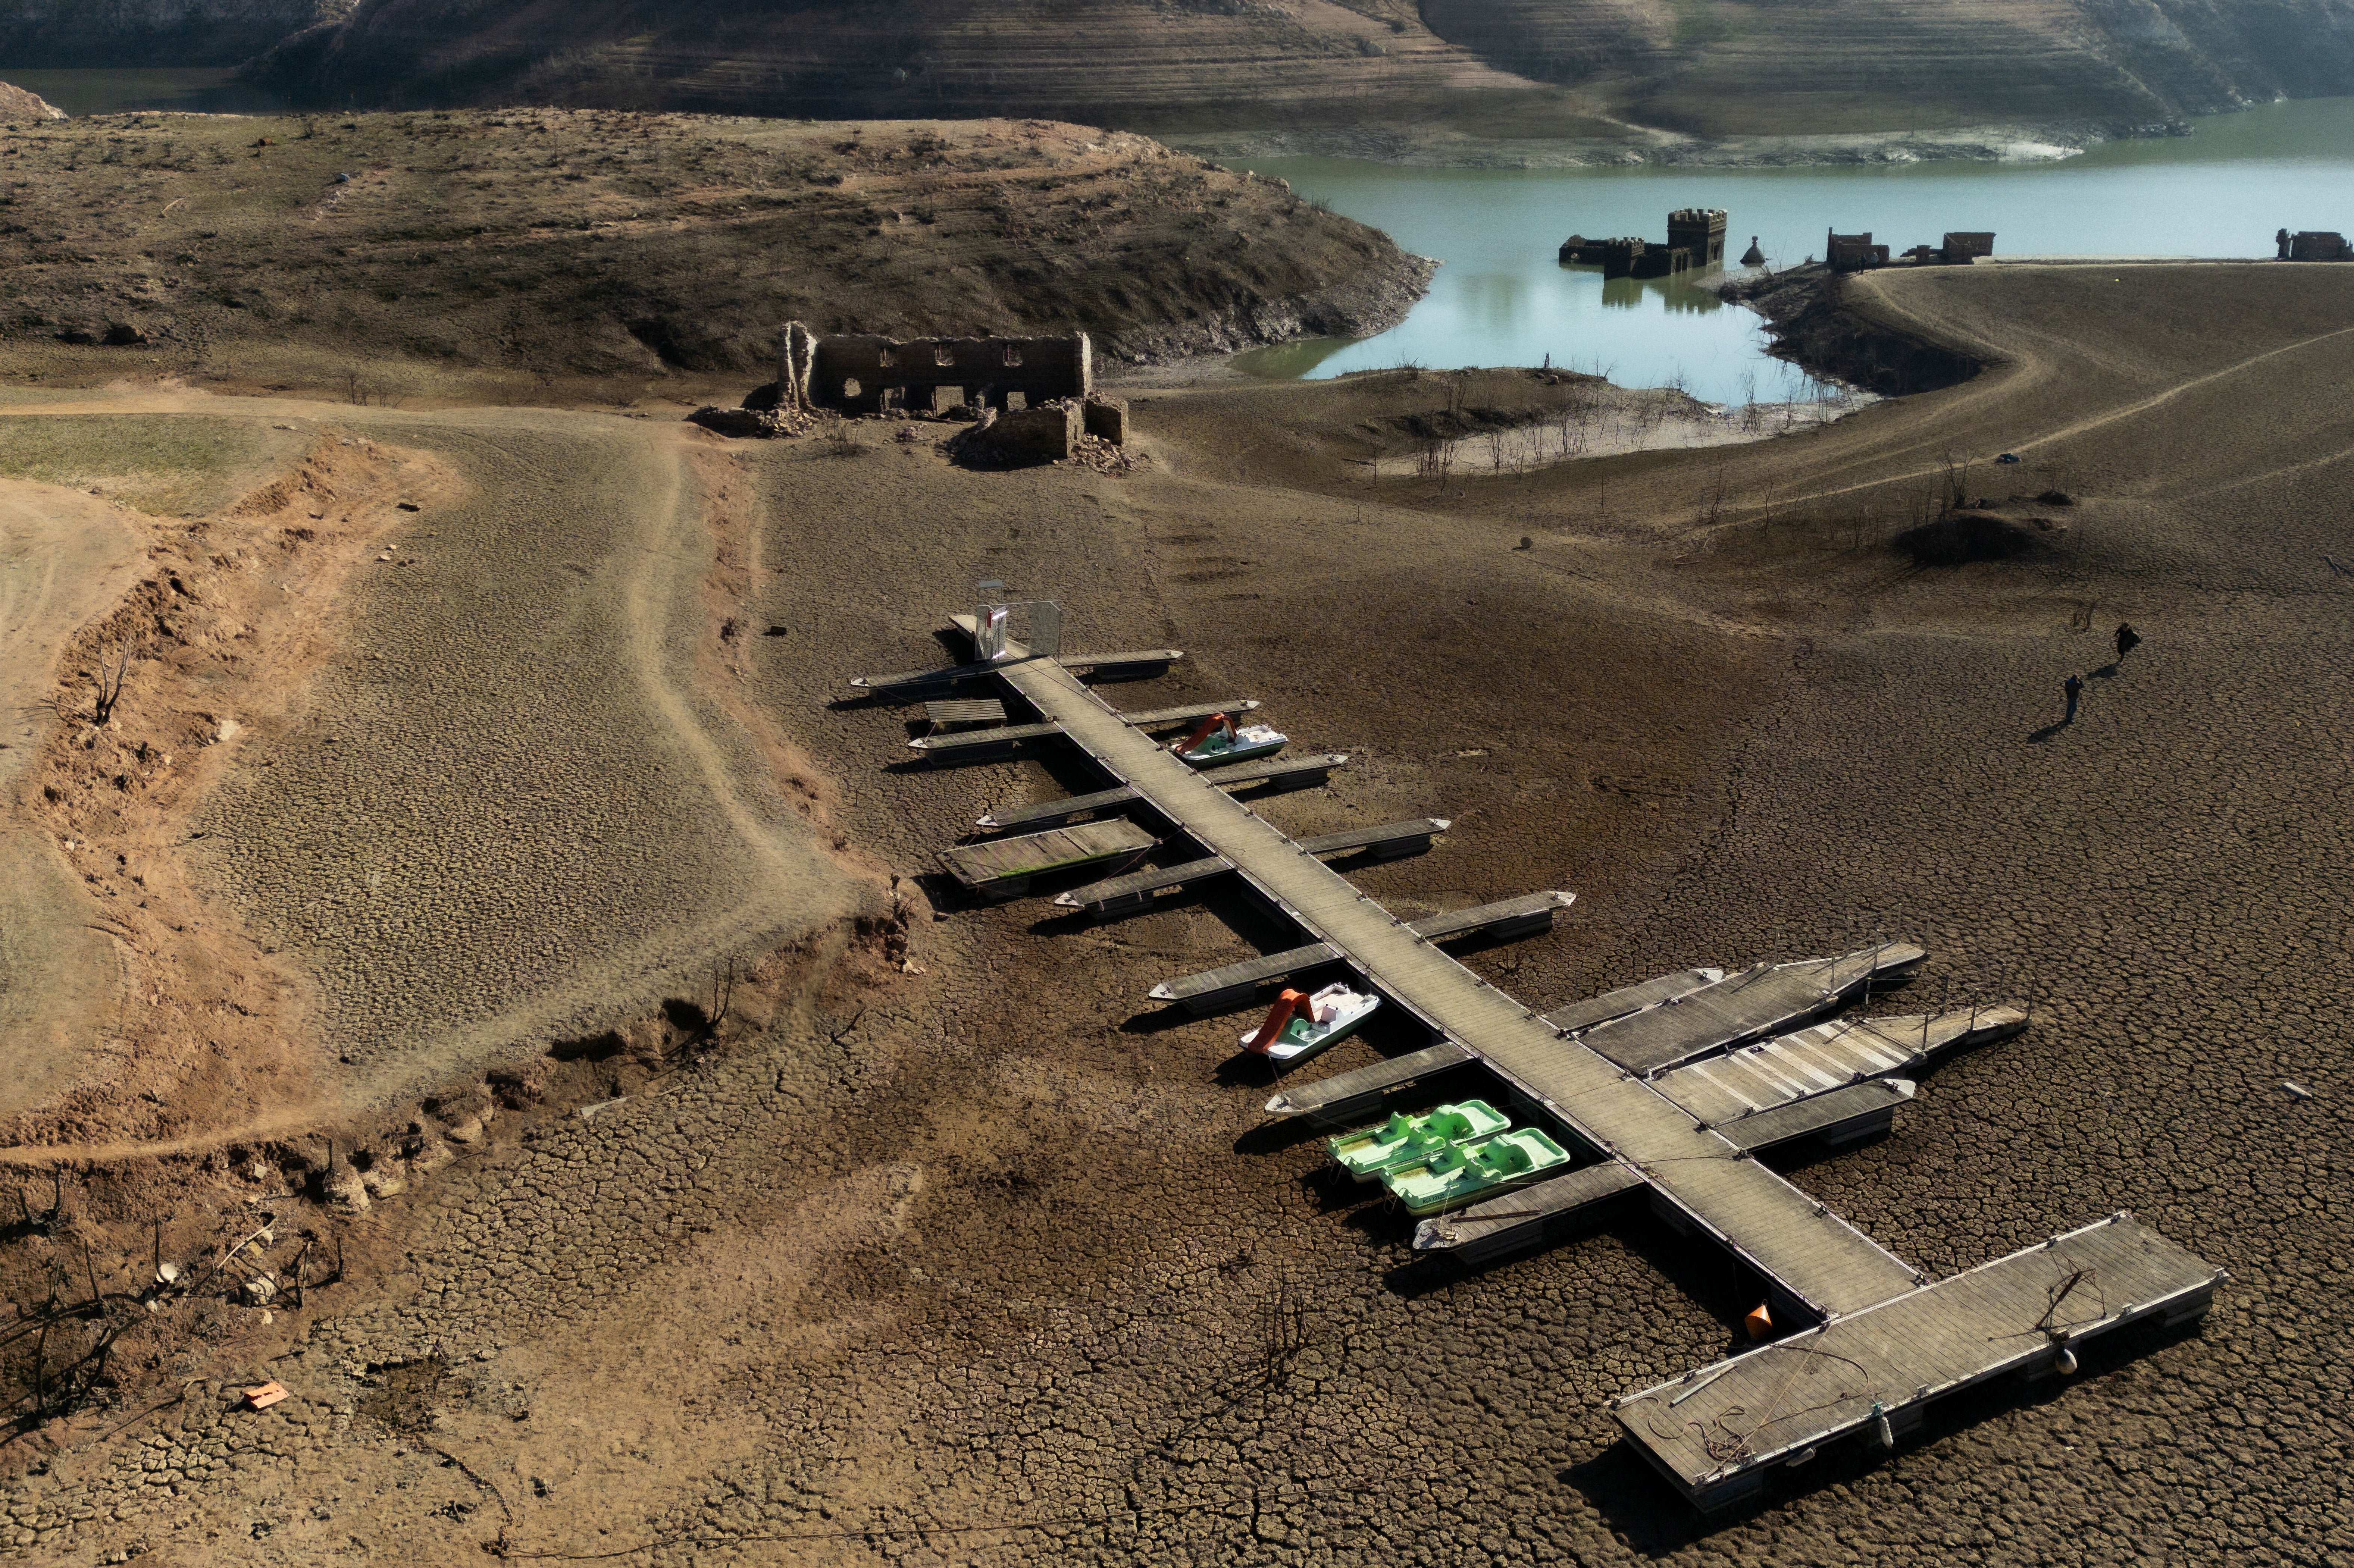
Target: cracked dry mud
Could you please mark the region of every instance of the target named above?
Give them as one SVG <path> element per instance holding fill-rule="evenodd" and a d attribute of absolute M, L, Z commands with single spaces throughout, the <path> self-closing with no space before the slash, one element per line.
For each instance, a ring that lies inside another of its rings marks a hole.
<path fill-rule="evenodd" d="M 1139 404 L 1150 470 L 964 474 L 885 430 L 724 450 L 729 515 L 760 520 L 739 566 L 742 674 L 674 684 L 772 720 L 848 854 L 910 877 L 990 806 L 1079 786 L 1056 760 L 904 771 L 905 711 L 829 704 L 853 672 L 915 667 L 981 576 L 1063 599 L 1073 644 L 1187 648 L 1170 679 L 1106 688 L 1119 706 L 1254 694 L 1301 747 L 1353 753 L 1331 788 L 1265 803 L 1296 833 L 1436 811 L 1457 824 L 1428 855 L 1352 873 L 1401 913 L 1564 885 L 1581 897 L 1554 935 L 1471 954 L 1478 971 L 1541 1006 L 1676 966 L 1804 954 L 1892 934 L 1932 951 L 1896 1012 L 1971 996 L 2024 1001 L 2033 1028 L 1935 1070 L 1888 1139 L 1795 1169 L 1795 1180 L 1902 1255 L 1942 1275 L 2124 1206 L 2234 1277 L 2199 1332 L 2099 1341 L 2074 1378 L 1958 1397 L 1885 1462 L 1834 1448 L 1744 1513 L 1696 1521 L 1611 1436 L 1609 1399 L 1724 1353 L 1754 1294 L 1732 1270 L 1643 1220 L 1466 1277 L 1414 1262 L 1401 1218 L 1323 1181 L 1317 1141 L 1258 1129 L 1263 1078 L 1229 1069 L 1235 1019 L 1168 1020 L 1141 1000 L 1152 982 L 1282 938 L 1220 894 L 1102 928 L 1052 918 L 1037 901 L 914 919 L 905 974 L 864 961 L 843 928 L 758 1026 L 584 1119 L 555 1101 L 499 1120 L 476 1152 L 353 1222 L 350 1277 L 266 1327 L 246 1310 L 187 1350 L 181 1402 L 52 1431 L 45 1472 L 9 1482 L 0 1543 L 34 1561 L 450 1563 L 482 1550 L 652 1563 L 2080 1563 L 2340 1562 L 2349 1553 L 2338 1414 L 2354 1394 L 2334 1329 L 2346 1279 L 2343 988 L 2350 606 L 2335 464 L 2350 452 L 2343 281 L 2317 272 L 2001 268 L 1871 280 L 1857 308 L 1995 354 L 1979 379 L 1759 449 L 1578 468 L 1449 492 L 1350 478 L 1351 387 L 1200 389 Z M 1955 451 L 2026 455 L 1964 481 L 2044 541 L 2010 559 L 1924 569 L 1888 545 Z M 419 636 L 377 585 L 323 693 Z M 491 619 L 452 660 L 542 645 L 554 609 L 464 600 Z M 548 583 L 568 554 L 441 520 L 444 557 L 522 561 Z M 627 668 L 565 662 L 565 704 L 625 729 Z M 403 435 L 529 456 L 543 429 L 540 425 Z M 412 733 L 481 699 L 450 693 L 377 710 Z M 296 1395 L 263 1414 L 233 1412 L 230 1383 L 268 1372 Z M 543 973 L 513 936 L 447 960 Z M 396 971 L 428 950 L 360 925 L 361 951 Z M 1312 1071 L 1341 1071 L 1405 1042 L 1380 1028 Z M 560 497 L 604 460 L 579 449 L 536 486 Z M 374 1049 L 449 1023 L 418 1000 Z M 697 840 L 712 819 L 653 816 L 631 831 Z M 2113 671 L 2104 638 L 2123 619 L 2149 640 Z M 2092 677 L 2078 721 L 2055 726 L 2067 672 Z M 548 916 L 557 932 L 598 929 L 588 901 Z M 505 876 L 486 851 L 454 875 Z"/>

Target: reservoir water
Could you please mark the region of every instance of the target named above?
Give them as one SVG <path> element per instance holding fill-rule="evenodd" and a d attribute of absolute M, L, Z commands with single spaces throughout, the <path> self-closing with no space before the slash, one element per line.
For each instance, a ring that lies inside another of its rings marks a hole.
<path fill-rule="evenodd" d="M 187 112 L 264 113 L 280 111 L 285 104 L 277 95 L 239 83 L 233 69 L 223 68 L 69 69 L 12 69 L 0 63 L 0 80 L 33 92 L 73 117 L 141 111 Z"/>
<path fill-rule="evenodd" d="M 1399 327 L 1366 340 L 1322 339 L 1284 344 L 1239 356 L 1237 367 L 1269 377 L 1320 377 L 1411 364 L 1431 368 L 1550 364 L 1604 373 L 1625 386 L 1681 385 L 1704 400 L 1734 405 L 1812 399 L 1819 391 L 1802 372 L 1767 356 L 1759 317 L 1682 280 L 1604 281 L 1597 268 L 1560 266 L 1555 252 L 1567 235 L 1664 237 L 1666 213 L 1681 206 L 1729 209 L 1728 259 L 1740 255 L 1754 234 L 1774 267 L 1822 255 L 1826 229 L 1869 230 L 1899 251 L 1954 230 L 1993 229 L 1999 254 L 2266 257 L 2279 228 L 2354 230 L 2354 98 L 2284 102 L 2192 122 L 2192 135 L 2110 143 L 2067 160 L 2013 164 L 1956 161 L 1775 169 L 1627 167 L 1532 171 L 1412 167 L 1332 159 L 1247 160 L 1258 172 L 1286 177 L 1301 195 L 1388 232 L 1406 249 L 1443 260 L 1426 296 Z M 77 115 L 148 110 L 272 113 L 283 105 L 218 69 L 12 70 L 0 64 L 0 76 Z"/>
<path fill-rule="evenodd" d="M 2354 98 L 2285 102 L 2193 122 L 2192 135 L 2111 143 L 2063 161 L 2014 164 L 1951 161 L 1847 167 L 1513 170 L 1418 168 L 1330 159 L 1249 160 L 1249 167 L 1288 179 L 1299 193 L 1389 233 L 1405 249 L 1442 260 L 1428 293 L 1397 329 L 1363 340 L 1324 339 L 1285 344 L 1240 356 L 1237 367 L 1269 377 L 1319 377 L 1410 364 L 1428 368 L 1551 364 L 1603 372 L 1623 386 L 1681 384 L 1710 402 L 1783 401 L 1810 395 L 1803 373 L 1766 356 L 1759 317 L 1680 281 L 1603 281 L 1598 268 L 1561 266 L 1555 253 L 1567 235 L 1664 237 L 1667 212 L 1684 206 L 1729 209 L 1728 261 L 1755 237 L 1774 267 L 1823 255 L 1826 230 L 1867 231 L 1896 249 L 1939 242 L 1946 230 L 1995 230 L 1998 254 L 2271 257 L 2277 228 L 2354 230 Z"/>

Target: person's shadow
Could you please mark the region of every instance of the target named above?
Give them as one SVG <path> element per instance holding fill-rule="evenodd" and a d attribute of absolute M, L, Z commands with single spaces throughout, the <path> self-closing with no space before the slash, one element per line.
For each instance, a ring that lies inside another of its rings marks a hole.
<path fill-rule="evenodd" d="M 2076 714 L 2072 710 L 2063 718 L 2031 734 L 2028 738 L 2031 744 L 2042 744 L 2053 739 L 2075 722 Z"/>
<path fill-rule="evenodd" d="M 2121 661 L 2114 661 L 2109 664 L 2089 672 L 2090 677 L 2103 679 L 2112 679 L 2119 673 L 2121 667 Z"/>

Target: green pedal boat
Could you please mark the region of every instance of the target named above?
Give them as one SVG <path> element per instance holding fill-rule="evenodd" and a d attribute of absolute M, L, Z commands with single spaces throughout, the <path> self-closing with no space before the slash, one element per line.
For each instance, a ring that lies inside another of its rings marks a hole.
<path fill-rule="evenodd" d="M 1461 1205 L 1499 1191 L 1526 1184 L 1569 1163 L 1570 1156 L 1551 1137 L 1532 1128 L 1498 1134 L 1479 1143 L 1448 1145 L 1421 1160 L 1386 1173 L 1384 1179 L 1392 1193 L 1416 1216 L 1427 1215 Z"/>
<path fill-rule="evenodd" d="M 1327 1140 L 1332 1159 L 1362 1182 L 1372 1182 L 1389 1171 L 1422 1162 L 1447 1145 L 1486 1139 L 1509 1128 L 1510 1119 L 1484 1102 L 1478 1099 L 1439 1107 L 1424 1115 L 1394 1114 L 1385 1124 L 1336 1136 Z"/>

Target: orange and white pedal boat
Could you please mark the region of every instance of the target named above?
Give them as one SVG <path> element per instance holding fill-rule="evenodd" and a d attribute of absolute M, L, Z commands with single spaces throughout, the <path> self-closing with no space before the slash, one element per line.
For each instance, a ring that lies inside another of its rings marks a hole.
<path fill-rule="evenodd" d="M 1242 1047 L 1282 1065 L 1305 1059 L 1352 1035 L 1380 1005 L 1378 998 L 1356 991 L 1344 982 L 1336 982 L 1311 994 L 1288 989 L 1281 993 L 1257 1031 L 1242 1036 Z"/>

